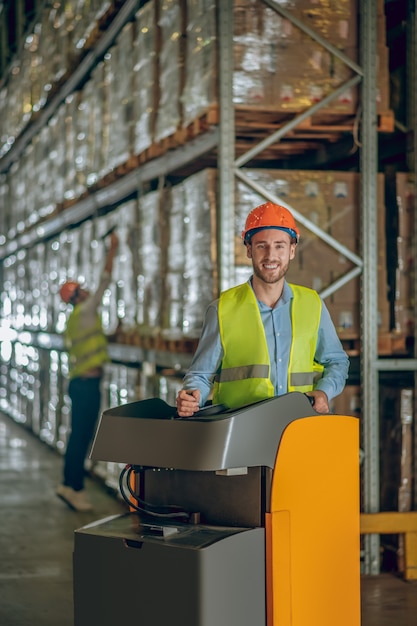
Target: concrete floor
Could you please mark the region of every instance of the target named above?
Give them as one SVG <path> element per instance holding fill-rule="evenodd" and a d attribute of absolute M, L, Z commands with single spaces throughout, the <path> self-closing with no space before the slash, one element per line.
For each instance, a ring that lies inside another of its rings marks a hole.
<path fill-rule="evenodd" d="M 126 511 L 126 507 L 97 480 L 87 479 L 87 487 L 96 510 L 90 513 L 76 513 L 67 508 L 63 502 L 55 496 L 54 491 L 61 478 L 62 458 L 25 429 L 0 413 L 0 500 L 1 522 L 0 545 L 0 626 L 73 626 L 72 569 L 73 531 L 93 521 Z M 363 577 L 362 582 L 362 626 L 417 626 L 417 583 L 407 583 L 389 574 L 375 577 Z"/>

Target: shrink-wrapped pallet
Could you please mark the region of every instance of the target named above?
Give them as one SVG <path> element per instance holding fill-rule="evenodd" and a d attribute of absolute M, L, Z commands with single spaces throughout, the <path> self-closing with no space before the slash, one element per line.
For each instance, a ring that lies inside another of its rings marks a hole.
<path fill-rule="evenodd" d="M 65 147 L 65 195 L 65 200 L 71 200 L 75 198 L 77 193 L 76 186 L 75 153 L 76 155 L 76 123 L 78 100 L 79 97 L 78 92 L 68 95 L 65 101 L 65 123 L 64 127 Z"/>
<path fill-rule="evenodd" d="M 50 167 L 52 159 L 56 158 L 56 154 L 54 150 L 51 146 L 51 134 L 49 125 L 45 125 L 37 136 L 36 151 L 34 154 L 36 174 L 36 182 L 32 181 L 36 188 L 37 200 L 39 219 L 46 219 L 54 212 L 56 204 L 56 198 L 52 192 L 54 184 L 51 178 L 54 169 Z"/>
<path fill-rule="evenodd" d="M 175 133 L 179 126 L 180 118 L 181 75 L 183 64 L 181 53 L 182 18 L 180 4 L 177 0 L 157 0 L 158 50 L 158 99 L 155 132 L 155 140 L 159 141 Z"/>
<path fill-rule="evenodd" d="M 91 122 L 88 133 L 88 140 L 91 151 L 91 169 L 88 175 L 87 182 L 88 187 L 95 184 L 98 180 L 106 171 L 108 154 L 109 134 L 109 116 L 108 112 L 109 102 L 109 97 L 107 85 L 105 78 L 106 66 L 104 61 L 100 61 L 95 67 L 91 75 L 91 93 L 89 90 L 90 104 Z"/>
<path fill-rule="evenodd" d="M 0 205 L 2 209 L 0 212 L 0 246 L 5 243 L 5 236 L 8 231 L 11 218 L 11 212 L 10 208 L 11 206 L 10 201 L 11 203 L 8 175 L 2 173 L 0 176 Z"/>
<path fill-rule="evenodd" d="M 88 81 L 80 92 L 75 93 L 77 104 L 75 108 L 75 117 L 73 121 L 75 130 L 74 145 L 75 187 L 76 196 L 80 196 L 87 188 L 89 176 L 93 168 L 94 152 L 93 154 L 94 145 L 91 139 L 91 129 L 94 128 L 92 118 L 94 113 L 92 99 L 92 82 Z"/>
<path fill-rule="evenodd" d="M 185 80 L 181 95 L 182 109 L 182 120 L 183 126 L 187 126 L 201 115 L 205 113 L 215 99 L 215 83 L 213 71 L 216 60 L 216 2 L 212 0 L 186 0 L 186 14 L 187 20 L 185 38 Z"/>
<path fill-rule="evenodd" d="M 155 1 L 151 0 L 136 13 L 133 46 L 133 70 L 132 83 L 133 105 L 133 154 L 139 154 L 151 145 L 153 138 L 154 122 L 156 111 L 157 81 L 156 64 L 157 60 L 156 45 Z"/>
<path fill-rule="evenodd" d="M 114 218 L 117 225 L 116 233 L 119 239 L 119 243 L 112 273 L 115 290 L 114 297 L 117 304 L 117 319 L 112 321 L 117 325 L 121 325 L 124 331 L 131 331 L 136 325 L 137 308 L 136 297 L 136 279 L 135 268 L 138 263 L 139 251 L 137 247 L 138 237 L 138 213 L 137 200 L 133 200 L 120 205 L 115 212 Z"/>
<path fill-rule="evenodd" d="M 42 27 L 40 43 L 40 53 L 43 60 L 47 82 L 45 85 L 46 92 L 65 75 L 68 70 L 68 42 L 67 31 L 65 27 L 65 12 L 64 3 L 55 2 L 53 5 L 45 8 L 42 14 Z"/>
<path fill-rule="evenodd" d="M 137 322 L 142 334 L 155 333 L 159 331 L 161 322 L 160 318 L 162 285 L 161 258 L 161 236 L 159 224 L 160 191 L 155 191 L 139 197 L 139 215 L 138 219 L 139 231 L 139 257 L 138 262 L 139 272 L 136 278 L 137 307 Z"/>
<path fill-rule="evenodd" d="M 58 108 L 54 116 L 52 116 L 48 123 L 49 135 L 49 141 L 50 149 L 48 153 L 49 185 L 49 193 L 48 202 L 55 207 L 63 203 L 65 195 L 65 116 L 65 104 L 61 104 Z"/>
<path fill-rule="evenodd" d="M 173 338 L 182 336 L 182 328 L 184 301 L 184 283 L 185 261 L 184 247 L 185 235 L 184 206 L 184 184 L 178 184 L 167 194 L 164 204 L 165 211 L 164 220 L 166 243 L 166 268 L 164 274 L 164 296 L 161 314 L 163 332 L 166 337 Z"/>
<path fill-rule="evenodd" d="M 277 111 L 298 113 L 314 105 L 356 74 L 339 56 L 339 52 L 358 64 L 359 59 L 358 10 L 356 0 L 344 0 L 340 2 L 309 2 L 301 0 L 283 4 L 283 8 L 292 16 L 338 50 L 337 55 L 328 50 L 292 21 L 258 0 L 237 1 L 234 7 L 234 61 L 233 100 L 236 105 L 250 106 Z M 386 112 L 389 108 L 388 57 L 384 39 L 381 35 L 378 39 L 377 60 L 377 111 Z M 327 113 L 355 114 L 360 96 L 357 86 L 345 91 L 320 110 L 320 114 Z M 385 33 L 385 17 L 383 11 L 379 11 L 377 18 L 378 33 Z"/>
<path fill-rule="evenodd" d="M 96 149 L 97 161 L 96 168 L 98 172 L 98 178 L 103 178 L 111 169 L 109 161 L 110 145 L 110 126 L 111 122 L 110 101 L 110 93 L 112 88 L 111 71 L 111 58 L 106 54 L 103 61 L 99 63 L 93 71 L 92 76 L 94 76 L 95 85 L 96 101 L 95 107 L 97 124 L 96 129 L 96 139 L 97 151 Z"/>
<path fill-rule="evenodd" d="M 25 316 L 25 322 L 26 328 L 31 329 L 39 330 L 38 298 L 39 294 L 39 290 L 35 290 L 36 280 L 36 271 L 40 277 L 40 268 L 34 257 L 34 249 L 27 249 L 25 258 L 26 270 L 26 280 L 24 306 Z"/>
<path fill-rule="evenodd" d="M 163 313 L 164 334 L 172 338 L 185 336 L 192 337 L 199 336 L 207 307 L 217 294 L 217 265 L 215 243 L 216 234 L 215 203 L 216 174 L 215 170 L 206 169 L 191 176 L 172 188 L 168 217 L 167 269 L 165 276 L 165 293 Z"/>
<path fill-rule="evenodd" d="M 183 333 L 194 338 L 199 336 L 202 326 L 206 309 L 217 293 L 217 266 L 216 251 L 213 245 L 216 235 L 216 211 L 215 196 L 216 171 L 207 169 L 191 176 L 184 181 L 184 220 L 185 224 L 184 235 L 184 292 Z"/>
<path fill-rule="evenodd" d="M 10 188 L 10 206 L 13 207 L 13 211 L 10 222 L 10 228 L 7 234 L 10 239 L 14 238 L 21 228 L 21 226 L 24 222 L 25 218 L 25 198 L 26 186 L 25 181 L 21 173 L 22 169 L 21 164 L 17 161 L 12 164 L 10 171 L 10 177 L 13 182 L 12 186 Z"/>
<path fill-rule="evenodd" d="M 109 164 L 110 170 L 127 161 L 131 151 L 131 141 L 133 121 L 132 116 L 133 103 L 132 92 L 132 83 L 133 65 L 132 61 L 133 43 L 133 29 L 132 24 L 128 22 L 122 30 L 114 45 L 106 55 L 109 70 L 108 79 L 110 84 L 109 93 Z"/>

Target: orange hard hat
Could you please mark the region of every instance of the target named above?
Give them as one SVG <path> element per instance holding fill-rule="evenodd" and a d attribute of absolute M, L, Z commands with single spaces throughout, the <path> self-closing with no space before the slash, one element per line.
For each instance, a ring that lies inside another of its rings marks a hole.
<path fill-rule="evenodd" d="M 63 301 L 70 304 L 76 292 L 80 287 L 80 283 L 73 281 L 66 281 L 60 288 L 59 292 L 61 297 Z"/>
<path fill-rule="evenodd" d="M 246 219 L 245 228 L 242 232 L 242 237 L 245 242 L 250 242 L 252 236 L 257 232 L 266 229 L 278 229 L 287 232 L 291 238 L 298 242 L 300 234 L 294 219 L 289 210 L 282 206 L 268 201 L 252 210 Z"/>

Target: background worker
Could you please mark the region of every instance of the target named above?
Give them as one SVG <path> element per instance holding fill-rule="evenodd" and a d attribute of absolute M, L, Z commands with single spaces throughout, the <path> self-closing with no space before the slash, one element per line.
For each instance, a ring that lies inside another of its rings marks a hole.
<path fill-rule="evenodd" d="M 91 511 L 92 506 L 84 489 L 84 463 L 95 429 L 101 405 L 101 381 L 104 364 L 109 361 L 107 346 L 107 340 L 102 328 L 101 319 L 98 311 L 105 290 L 109 285 L 118 243 L 117 235 L 113 232 L 110 236 L 110 245 L 98 289 L 92 294 L 75 281 L 68 281 L 61 286 L 60 295 L 65 302 L 73 305 L 73 309 L 67 321 L 64 337 L 66 347 L 69 353 L 69 394 L 72 406 L 71 421 L 71 431 L 65 455 L 63 473 L 63 482 L 57 489 L 56 493 L 71 508 L 78 511 Z"/>
<path fill-rule="evenodd" d="M 293 391 L 300 391 L 314 398 L 314 407 L 317 412 L 328 413 L 330 400 L 341 393 L 346 383 L 349 367 L 349 359 L 342 347 L 329 313 L 324 303 L 315 291 L 305 287 L 289 284 L 285 278 L 290 262 L 294 258 L 299 231 L 291 213 L 284 207 L 267 202 L 249 212 L 242 235 L 248 258 L 252 260 L 253 274 L 247 282 L 225 291 L 207 309 L 199 344 L 176 400 L 178 415 L 189 418 L 205 404 L 212 390 L 214 404 L 224 404 L 232 409 Z"/>

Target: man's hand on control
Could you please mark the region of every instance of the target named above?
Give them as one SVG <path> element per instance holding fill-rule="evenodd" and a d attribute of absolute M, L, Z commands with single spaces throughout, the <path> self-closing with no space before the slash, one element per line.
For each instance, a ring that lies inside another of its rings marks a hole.
<path fill-rule="evenodd" d="M 314 398 L 313 406 L 316 412 L 326 414 L 324 413 L 329 413 L 329 408 L 328 399 L 326 393 L 320 390 L 315 390 L 305 394 Z"/>
<path fill-rule="evenodd" d="M 177 412 L 180 417 L 190 417 L 196 412 L 200 409 L 199 403 L 200 401 L 200 390 L 197 389 L 193 390 L 180 390 L 177 396 L 176 400 Z"/>

